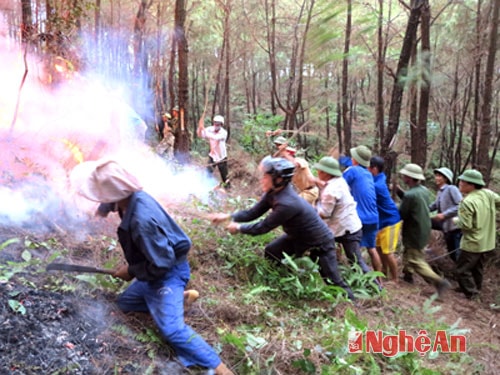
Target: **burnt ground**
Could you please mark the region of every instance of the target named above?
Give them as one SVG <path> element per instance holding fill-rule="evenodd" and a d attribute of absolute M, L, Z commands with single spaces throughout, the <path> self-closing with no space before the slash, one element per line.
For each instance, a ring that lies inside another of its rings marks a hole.
<path fill-rule="evenodd" d="M 162 344 L 149 317 L 142 314 L 123 314 L 114 306 L 115 294 L 100 290 L 99 285 L 105 286 L 113 282 L 110 276 L 102 275 L 82 277 L 56 271 L 46 272 L 45 267 L 54 251 L 64 255 L 65 260 L 89 264 L 92 248 L 79 248 L 67 241 L 58 234 L 40 235 L 33 233 L 28 237 L 26 233 L 3 229 L 0 233 L 0 244 L 11 238 L 20 238 L 21 242 L 11 244 L 0 251 L 0 341 L 0 374 L 145 374 L 153 368 L 156 374 L 181 374 L 185 373 L 172 357 L 172 350 Z M 62 244 L 78 250 L 68 253 L 63 250 L 55 250 L 55 245 L 48 242 L 55 239 Z M 29 252 L 36 257 L 27 262 L 23 258 L 23 253 L 26 249 L 27 240 L 31 247 Z"/>
<path fill-rule="evenodd" d="M 201 369 L 183 369 L 176 361 L 170 348 L 162 342 L 151 319 L 145 314 L 122 314 L 113 303 L 117 292 L 125 286 L 106 275 L 92 275 L 80 276 L 58 272 L 45 272 L 45 267 L 55 256 L 74 263 L 110 267 L 119 249 L 106 249 L 115 232 L 116 222 L 111 218 L 106 221 L 95 222 L 89 218 L 90 229 L 84 240 L 76 238 L 65 230 L 67 222 L 52 222 L 44 218 L 37 218 L 37 225 L 27 228 L 0 227 L 0 375 L 11 374 L 202 374 L 207 372 Z M 459 320 L 458 328 L 468 329 L 468 353 L 482 369 L 476 374 L 496 374 L 500 364 L 500 334 L 498 328 L 500 263 L 498 256 L 488 266 L 480 300 L 472 301 L 466 299 L 460 294 L 450 290 L 433 317 L 450 325 Z M 186 313 L 186 321 L 210 343 L 221 349 L 224 361 L 235 366 L 232 346 L 220 344 L 216 331 L 218 326 L 233 327 L 252 322 L 252 311 L 245 306 L 236 306 L 224 298 L 229 285 L 235 281 L 207 270 L 220 268 L 219 259 L 195 248 L 191 255 L 193 278 L 190 286 L 200 290 L 202 297 Z M 422 307 L 435 290 L 417 277 L 415 285 L 385 283 L 387 292 L 385 298 L 363 301 L 356 309 L 357 314 L 375 326 L 381 322 L 393 321 L 395 325 L 411 326 L 417 328 L 422 320 Z M 280 352 L 281 344 L 277 343 L 266 350 L 275 355 L 275 365 L 280 374 L 299 374 L 289 366 L 289 352 Z M 234 185 L 232 190 L 248 197 L 254 189 L 251 182 L 252 176 L 246 176 L 233 167 L 234 176 L 249 180 L 248 184 Z M 431 263 L 451 278 L 452 263 L 445 256 Z M 432 259 L 442 254 L 442 243 L 438 235 L 434 239 L 428 257 Z M 415 307 L 415 316 L 401 317 L 401 307 Z M 210 305 L 203 303 L 205 299 L 219 300 L 219 305 Z M 341 317 L 346 307 L 340 306 L 335 313 L 337 318 Z M 17 237 L 19 241 L 2 247 L 5 241 Z M 174 212 L 178 220 L 184 220 L 183 214 Z M 208 248 L 213 244 L 197 244 Z M 469 370 L 475 364 L 467 364 Z M 440 361 L 447 361 L 443 355 Z M 31 255 L 27 258 L 26 249 Z"/>

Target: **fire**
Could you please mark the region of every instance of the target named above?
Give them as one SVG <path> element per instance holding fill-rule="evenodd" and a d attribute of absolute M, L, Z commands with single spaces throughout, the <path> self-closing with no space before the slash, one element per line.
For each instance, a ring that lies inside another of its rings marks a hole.
<path fill-rule="evenodd" d="M 67 147 L 70 151 L 74 158 L 78 163 L 82 163 L 84 160 L 84 156 L 78 144 L 74 143 L 67 139 L 61 139 L 61 140 Z"/>

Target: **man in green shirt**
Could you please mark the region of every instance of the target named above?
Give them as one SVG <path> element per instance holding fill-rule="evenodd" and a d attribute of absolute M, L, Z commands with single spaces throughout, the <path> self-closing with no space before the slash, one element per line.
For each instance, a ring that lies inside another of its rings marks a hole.
<path fill-rule="evenodd" d="M 425 259 L 423 250 L 429 241 L 431 230 L 431 224 L 429 208 L 429 191 L 420 182 L 425 180 L 423 173 L 422 168 L 416 164 L 409 163 L 400 172 L 403 180 L 409 188 L 403 195 L 399 210 L 401 218 L 403 221 L 402 238 L 404 250 L 403 253 L 403 280 L 413 284 L 413 274 L 416 273 L 423 277 L 425 281 L 433 284 L 436 288 L 439 297 L 442 297 L 445 291 L 451 286 L 449 282 L 434 272 Z"/>
<path fill-rule="evenodd" d="M 459 285 L 459 290 L 464 293 L 467 298 L 472 299 L 479 295 L 482 285 L 484 264 L 489 255 L 495 250 L 496 230 L 496 212 L 500 206 L 500 196 L 491 190 L 484 188 L 485 184 L 482 174 L 478 170 L 470 169 L 463 172 L 459 179 L 459 190 L 465 196 L 459 206 L 458 215 L 455 219 L 456 225 L 462 230 L 463 236 L 460 243 L 461 252 L 457 264 L 456 274 Z"/>

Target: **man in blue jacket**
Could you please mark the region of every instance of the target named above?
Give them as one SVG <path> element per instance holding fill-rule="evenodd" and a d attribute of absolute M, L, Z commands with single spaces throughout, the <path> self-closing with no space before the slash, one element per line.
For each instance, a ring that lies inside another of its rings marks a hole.
<path fill-rule="evenodd" d="M 369 167 L 371 155 L 370 149 L 364 145 L 360 145 L 350 150 L 352 162 L 352 166 L 344 170 L 343 176 L 350 188 L 351 193 L 357 203 L 357 211 L 362 223 L 362 232 L 361 247 L 366 247 L 371 258 L 372 266 L 375 271 L 382 271 L 382 265 L 380 257 L 376 249 L 376 237 L 378 230 L 379 219 L 377 205 L 375 187 L 373 177 L 367 168 Z"/>
<path fill-rule="evenodd" d="M 190 277 L 190 269 L 187 259 L 187 255 L 191 247 L 191 240 L 156 200 L 144 191 L 137 179 L 114 161 L 99 161 L 94 164 L 83 163 L 92 167 L 88 176 L 80 186 L 80 193 L 89 200 L 104 203 L 114 203 L 122 221 L 118 228 L 118 238 L 128 264 L 118 268 L 113 276 L 128 281 L 135 280 L 118 299 L 118 306 L 124 311 L 147 312 L 151 314 L 161 333 L 175 351 L 181 363 L 187 367 L 195 365 L 213 369 L 217 375 L 232 375 L 231 371 L 224 365 L 216 353 L 192 328 L 185 324 L 183 307 L 184 301 L 184 289 Z"/>
<path fill-rule="evenodd" d="M 382 270 L 386 276 L 390 278 L 393 282 L 397 283 L 399 279 L 397 260 L 395 256 L 399 239 L 402 223 L 398 208 L 391 197 L 387 184 L 386 176 L 384 172 L 384 159 L 379 156 L 375 156 L 370 159 L 370 165 L 368 169 L 373 176 L 376 194 L 376 202 L 379 215 L 379 229 L 376 239 L 376 247 L 382 261 Z"/>

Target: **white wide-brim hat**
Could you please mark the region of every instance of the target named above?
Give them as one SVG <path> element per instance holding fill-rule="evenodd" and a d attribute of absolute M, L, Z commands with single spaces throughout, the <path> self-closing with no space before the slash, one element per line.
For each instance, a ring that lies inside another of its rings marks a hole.
<path fill-rule="evenodd" d="M 136 177 L 131 174 L 115 161 L 107 159 L 106 160 L 92 161 L 82 163 L 76 166 L 71 173 L 71 182 L 75 190 L 87 199 L 102 203 L 112 203 L 120 201 L 128 197 L 135 192 L 142 190 L 142 186 Z"/>

